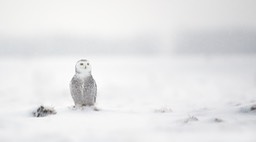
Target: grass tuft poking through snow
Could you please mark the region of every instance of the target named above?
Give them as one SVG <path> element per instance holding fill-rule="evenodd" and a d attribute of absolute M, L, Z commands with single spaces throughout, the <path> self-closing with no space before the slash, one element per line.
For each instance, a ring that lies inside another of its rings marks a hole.
<path fill-rule="evenodd" d="M 194 116 L 190 116 L 183 122 L 186 123 L 187 123 L 199 121 L 200 120 L 196 117 Z"/>
<path fill-rule="evenodd" d="M 168 113 L 172 112 L 172 109 L 168 107 L 163 107 L 159 109 L 155 109 L 155 112 L 158 113 Z"/>

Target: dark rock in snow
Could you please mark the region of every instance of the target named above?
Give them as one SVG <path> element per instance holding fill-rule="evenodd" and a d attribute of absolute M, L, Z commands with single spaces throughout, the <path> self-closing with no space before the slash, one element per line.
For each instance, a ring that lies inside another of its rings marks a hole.
<path fill-rule="evenodd" d="M 219 118 L 215 118 L 214 121 L 214 122 L 219 123 L 223 122 L 223 120 Z"/>
<path fill-rule="evenodd" d="M 37 110 L 33 112 L 33 116 L 36 117 L 44 117 L 49 115 L 53 115 L 57 113 L 55 109 L 52 107 L 39 106 L 41 107 L 37 108 Z"/>
<path fill-rule="evenodd" d="M 254 105 L 252 105 L 250 109 L 251 111 L 255 111 L 256 109 L 256 104 Z"/>

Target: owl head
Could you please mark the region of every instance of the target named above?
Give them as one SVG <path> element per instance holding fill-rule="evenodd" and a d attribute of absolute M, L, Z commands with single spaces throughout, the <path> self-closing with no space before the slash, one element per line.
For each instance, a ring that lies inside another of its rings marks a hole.
<path fill-rule="evenodd" d="M 86 74 L 84 75 L 89 74 L 91 74 L 91 66 L 88 60 L 84 59 L 79 60 L 76 64 L 75 69 L 76 69 L 76 73 L 81 74 Z"/>

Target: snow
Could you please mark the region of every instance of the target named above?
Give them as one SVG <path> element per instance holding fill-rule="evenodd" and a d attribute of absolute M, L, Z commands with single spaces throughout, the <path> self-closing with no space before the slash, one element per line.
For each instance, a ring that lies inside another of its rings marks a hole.
<path fill-rule="evenodd" d="M 146 56 L 140 57 L 122 56 L 88 56 L 92 66 L 92 73 L 97 83 L 98 91 L 97 106 L 101 111 L 93 111 L 89 109 L 77 110 L 72 109 L 73 102 L 69 92 L 69 82 L 74 74 L 74 66 L 79 57 L 69 57 L 7 58 L 1 58 L 0 63 L 1 72 L 0 77 L 0 142 L 14 142 L 19 141 L 34 142 L 57 141 L 66 142 L 70 141 L 75 142 L 85 141 L 94 142 L 102 141 L 107 142 L 119 141 L 128 142 L 132 141 L 136 142 L 143 141 L 152 142 L 156 141 L 167 142 L 174 141 L 178 142 L 197 141 L 203 141 L 212 142 L 221 141 L 244 142 L 255 142 L 256 120 L 256 111 L 251 111 L 250 107 L 256 104 L 256 55 L 198 56 L 174 56 Z M 57 110 L 57 115 L 37 118 L 32 116 L 32 112 L 41 105 L 52 106 Z"/>

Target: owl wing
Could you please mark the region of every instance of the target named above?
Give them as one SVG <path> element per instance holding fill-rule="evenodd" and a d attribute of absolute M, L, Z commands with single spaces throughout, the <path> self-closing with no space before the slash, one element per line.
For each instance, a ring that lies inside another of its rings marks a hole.
<path fill-rule="evenodd" d="M 97 86 L 95 82 L 95 81 L 91 75 L 90 77 L 85 80 L 84 83 L 84 88 L 83 89 L 84 93 L 90 96 L 92 96 L 94 101 L 92 102 L 96 102 L 97 90 Z"/>
<path fill-rule="evenodd" d="M 96 102 L 97 92 L 97 85 L 95 81 L 94 82 L 94 104 Z"/>
<path fill-rule="evenodd" d="M 70 90 L 72 97 L 76 103 L 77 102 L 80 100 L 81 100 L 82 92 L 83 94 L 82 90 L 83 91 L 81 87 L 81 81 L 80 81 L 75 77 L 73 77 L 70 83 Z"/>
<path fill-rule="evenodd" d="M 93 81 L 92 86 L 92 94 L 94 98 L 94 104 L 96 102 L 97 92 L 97 85 L 94 79 L 92 77 L 92 83 Z"/>

